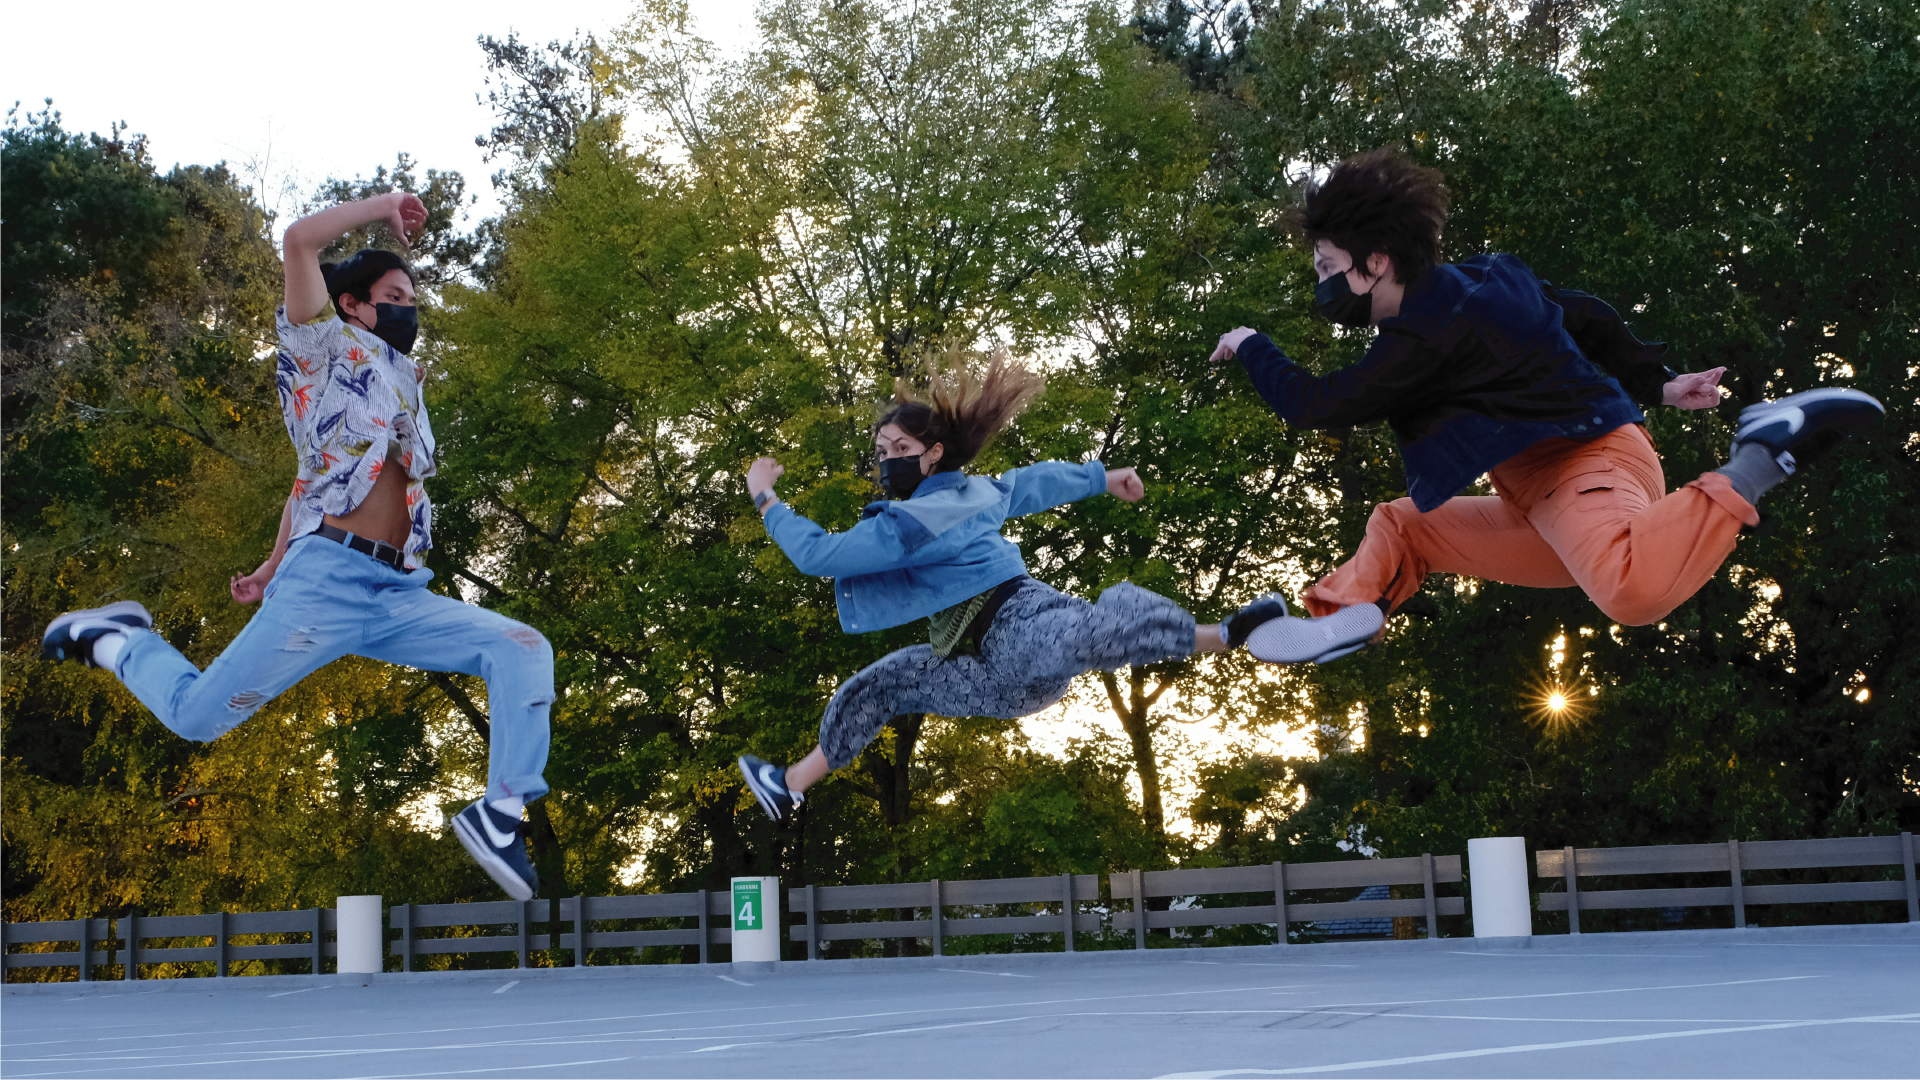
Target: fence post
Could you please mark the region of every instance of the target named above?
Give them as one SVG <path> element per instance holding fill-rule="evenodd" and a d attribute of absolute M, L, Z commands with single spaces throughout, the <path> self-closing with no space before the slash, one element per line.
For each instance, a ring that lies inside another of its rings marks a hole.
<path fill-rule="evenodd" d="M 1065 951 L 1071 953 L 1075 951 L 1075 924 L 1076 904 L 1073 892 L 1073 874 L 1069 872 L 1061 875 L 1063 891 L 1063 912 L 1065 928 Z"/>
<path fill-rule="evenodd" d="M 130 911 L 125 920 L 124 936 L 127 953 L 123 970 L 123 980 L 138 980 L 137 967 L 137 952 L 138 944 L 137 915 Z"/>
<path fill-rule="evenodd" d="M 1904 831 L 1900 835 L 1902 854 L 1902 866 L 1909 922 L 1920 922 L 1920 890 L 1916 883 L 1915 850 L 1912 833 Z"/>
<path fill-rule="evenodd" d="M 1144 879 L 1142 871 L 1136 869 L 1129 872 L 1133 889 L 1135 916 L 1135 946 L 1137 950 L 1145 950 L 1147 934 L 1147 909 L 1144 891 Z"/>
<path fill-rule="evenodd" d="M 1272 864 L 1274 879 L 1274 886 L 1276 917 L 1277 943 L 1281 945 L 1289 944 L 1289 919 L 1286 895 L 1287 888 L 1286 879 L 1286 864 L 1282 861 L 1277 861 Z"/>
<path fill-rule="evenodd" d="M 806 888 L 806 897 L 808 921 L 807 960 L 819 960 L 820 930 L 820 913 L 817 884 L 810 883 Z"/>
<path fill-rule="evenodd" d="M 313 920 L 312 935 L 313 962 L 312 973 L 317 976 L 324 973 L 324 922 L 323 909 L 316 906 L 312 911 Z"/>
<path fill-rule="evenodd" d="M 933 879 L 931 883 L 931 894 L 932 952 L 934 956 L 939 957 L 944 955 L 943 947 L 944 939 L 943 908 L 942 887 L 940 879 Z"/>
<path fill-rule="evenodd" d="M 216 977 L 226 977 L 228 973 L 228 913 L 222 909 L 217 915 L 215 950 Z"/>
<path fill-rule="evenodd" d="M 710 927 L 709 906 L 710 908 L 709 890 L 701 888 L 698 892 L 699 906 L 697 926 L 699 933 L 699 963 L 704 964 L 709 963 Z"/>
<path fill-rule="evenodd" d="M 576 896 L 575 926 L 576 934 L 576 944 L 573 967 L 580 968 L 586 966 L 587 938 L 588 933 L 587 918 L 587 899 L 584 893 Z M 703 917 L 699 923 L 702 929 L 700 949 L 701 962 L 705 961 L 704 927 L 705 922 Z M 704 894 L 701 898 L 704 904 Z"/>
<path fill-rule="evenodd" d="M 1570 844 L 1563 848 L 1563 865 L 1570 923 L 1570 934 L 1581 934 L 1579 907 L 1579 896 L 1577 880 L 1576 848 Z"/>
<path fill-rule="evenodd" d="M 1425 915 L 1429 940 L 1438 939 L 1436 881 L 1435 860 L 1430 851 L 1422 856 L 1423 886 L 1423 894 L 1425 901 Z"/>
<path fill-rule="evenodd" d="M 402 968 L 403 972 L 411 972 L 415 951 L 415 911 L 412 902 L 397 906 L 395 913 L 401 932 Z"/>
<path fill-rule="evenodd" d="M 1730 876 L 1735 928 L 1747 928 L 1743 891 L 1742 870 L 1740 858 L 1739 843 L 1738 839 L 1730 839 L 1728 843 L 1730 866 Z"/>
<path fill-rule="evenodd" d="M 524 970 L 528 965 L 529 939 L 529 906 L 536 901 L 526 900 L 518 903 L 517 944 L 517 967 Z"/>

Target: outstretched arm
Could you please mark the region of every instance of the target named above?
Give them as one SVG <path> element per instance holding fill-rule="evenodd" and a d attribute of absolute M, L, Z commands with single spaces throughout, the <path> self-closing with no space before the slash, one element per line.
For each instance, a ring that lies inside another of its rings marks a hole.
<path fill-rule="evenodd" d="M 394 192 L 363 200 L 332 206 L 290 224 L 284 237 L 285 301 L 287 319 L 295 325 L 306 323 L 318 316 L 330 299 L 320 269 L 319 253 L 335 240 L 353 230 L 372 222 L 384 222 L 403 243 L 426 222 L 426 207 L 416 195 Z"/>

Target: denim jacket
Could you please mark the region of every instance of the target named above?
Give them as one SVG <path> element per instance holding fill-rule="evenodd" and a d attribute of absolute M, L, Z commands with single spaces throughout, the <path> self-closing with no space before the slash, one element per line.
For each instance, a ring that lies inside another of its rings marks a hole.
<path fill-rule="evenodd" d="M 1552 288 L 1514 256 L 1494 254 L 1434 267 L 1407 289 L 1399 315 L 1380 322 L 1378 336 L 1360 362 L 1320 378 L 1296 366 L 1263 334 L 1243 341 L 1238 355 L 1262 398 L 1288 423 L 1307 428 L 1342 428 L 1387 420 L 1400 442 L 1410 496 L 1421 513 L 1436 508 L 1491 468 L 1546 437 L 1586 440 L 1646 418 L 1634 402 L 1659 404 L 1664 383 L 1676 376 L 1660 360 L 1666 346 L 1639 342 L 1612 308 L 1587 294 Z"/>
<path fill-rule="evenodd" d="M 1006 520 L 1105 492 L 1107 471 L 1098 460 L 1081 464 L 1043 462 L 1010 471 L 997 478 L 942 471 L 926 477 L 908 500 L 873 502 L 864 509 L 862 521 L 844 533 L 829 533 L 780 502 L 765 514 L 765 527 L 798 570 L 809 575 L 834 577 L 838 612 L 843 630 L 854 634 L 894 627 L 929 616 L 1027 573 L 1019 548 L 999 534 Z"/>

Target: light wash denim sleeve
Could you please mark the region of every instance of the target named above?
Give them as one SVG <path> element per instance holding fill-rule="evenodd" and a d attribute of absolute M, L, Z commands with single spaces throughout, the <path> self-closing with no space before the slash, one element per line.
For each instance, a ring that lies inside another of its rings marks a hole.
<path fill-rule="evenodd" d="M 1080 464 L 1049 461 L 1011 470 L 1001 475 L 1000 483 L 1010 489 L 1010 504 L 1006 515 L 1011 518 L 1037 512 L 1106 492 L 1106 468 L 1097 459 Z"/>
<path fill-rule="evenodd" d="M 875 573 L 910 565 L 914 560 L 909 545 L 901 534 L 899 524 L 891 514 L 883 513 L 866 518 L 844 533 L 830 533 L 781 502 L 766 512 L 765 522 L 768 532 L 800 572 L 809 576 L 838 577 Z"/>

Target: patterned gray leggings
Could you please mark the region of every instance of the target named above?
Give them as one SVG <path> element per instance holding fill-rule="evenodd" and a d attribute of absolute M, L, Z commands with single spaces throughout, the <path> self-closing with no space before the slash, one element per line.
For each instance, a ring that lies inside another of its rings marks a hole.
<path fill-rule="evenodd" d="M 833 770 L 847 766 L 893 716 L 923 712 L 946 716 L 1022 717 L 1040 711 L 1061 699 L 1075 676 L 1093 669 L 1107 670 L 1192 654 L 1195 644 L 1195 618 L 1172 601 L 1125 582 L 1105 590 L 1095 604 L 1063 594 L 1042 583 L 1030 581 L 1006 600 L 981 643 L 979 656 L 957 655 L 943 662 L 926 643 L 895 651 L 857 673 L 837 690 L 823 717 L 819 742 Z"/>

